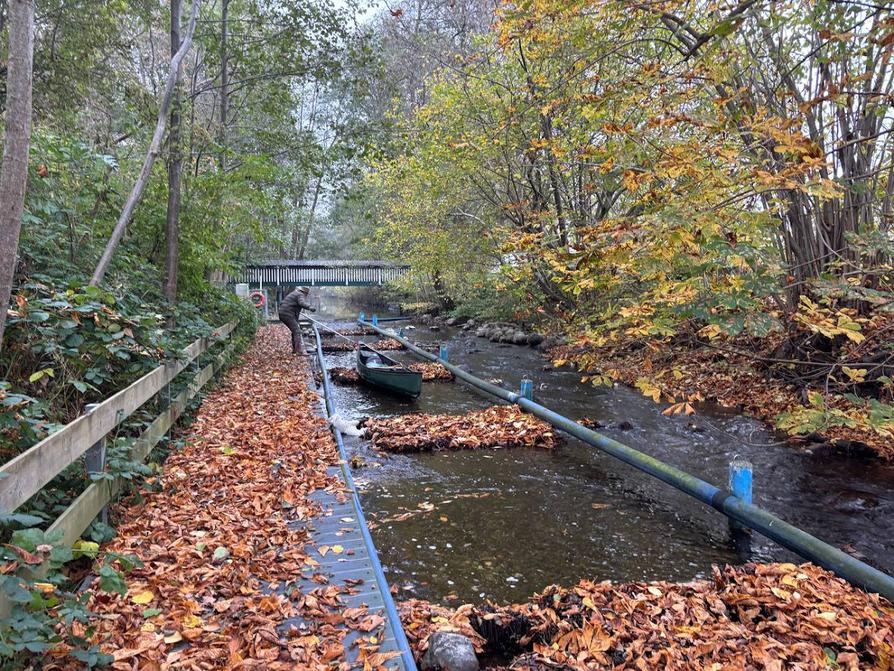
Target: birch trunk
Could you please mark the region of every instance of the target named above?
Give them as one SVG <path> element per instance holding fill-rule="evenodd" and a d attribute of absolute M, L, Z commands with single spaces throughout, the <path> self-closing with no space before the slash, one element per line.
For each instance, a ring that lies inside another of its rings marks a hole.
<path fill-rule="evenodd" d="M 150 177 L 153 166 L 160 152 L 174 94 L 174 90 L 181 64 L 191 46 L 199 8 L 200 0 L 193 0 L 190 19 L 185 37 L 180 47 L 171 60 L 167 81 L 160 105 L 155 131 L 139 175 L 130 193 L 109 240 L 90 281 L 90 285 L 95 286 L 100 284 L 104 278 L 116 250 L 136 207 L 139 203 Z"/>

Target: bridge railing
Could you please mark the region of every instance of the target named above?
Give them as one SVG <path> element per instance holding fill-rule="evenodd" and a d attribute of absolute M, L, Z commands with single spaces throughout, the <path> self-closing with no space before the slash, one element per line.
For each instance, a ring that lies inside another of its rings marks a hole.
<path fill-rule="evenodd" d="M 404 276 L 409 270 L 409 266 L 381 261 L 272 261 L 246 265 L 245 270 L 231 278 L 230 282 L 253 284 L 264 286 L 368 286 L 381 285 Z"/>
<path fill-rule="evenodd" d="M 167 406 L 138 436 L 131 447 L 131 459 L 143 461 L 185 410 L 189 402 L 199 391 L 226 363 L 235 344 L 230 338 L 236 323 L 229 323 L 219 328 L 208 337 L 200 337 L 187 347 L 178 359 L 161 365 L 17 456 L 0 467 L 0 510 L 11 513 L 15 511 L 46 486 L 51 480 L 86 454 L 87 473 L 99 473 L 105 470 L 105 438 L 130 415 L 165 390 L 170 391 L 170 383 L 219 342 L 227 344 L 212 361 L 199 370 L 196 366 L 187 386 L 174 397 L 169 397 Z M 124 485 L 123 477 L 97 479 L 84 490 L 48 528 L 47 533 L 61 532 L 61 541 L 69 546 L 78 540 L 107 504 L 111 502 Z M 8 607 L 0 597 L 0 617 Z"/>

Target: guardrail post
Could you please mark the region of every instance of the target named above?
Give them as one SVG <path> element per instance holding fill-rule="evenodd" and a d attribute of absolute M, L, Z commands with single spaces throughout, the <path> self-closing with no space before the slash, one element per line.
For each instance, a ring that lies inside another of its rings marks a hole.
<path fill-rule="evenodd" d="M 94 474 L 100 474 L 105 471 L 106 453 L 106 438 L 104 437 L 86 450 L 85 455 L 85 469 L 88 477 Z M 98 403 L 93 403 L 85 405 L 86 414 L 90 414 L 96 408 L 101 404 Z M 99 517 L 103 523 L 107 523 L 108 517 L 107 507 L 103 507 Z"/>
<path fill-rule="evenodd" d="M 449 351 L 447 346 L 443 344 L 439 346 L 439 351 L 438 358 L 445 362 L 449 360 Z"/>
<path fill-rule="evenodd" d="M 533 401 L 533 381 L 527 378 L 523 378 L 520 383 L 520 395 L 525 398 Z"/>
<path fill-rule="evenodd" d="M 751 504 L 753 497 L 753 467 L 749 460 L 735 458 L 729 465 L 729 488 L 734 495 L 747 503 Z M 735 533 L 742 533 L 750 530 L 734 520 L 730 520 L 730 528 Z"/>

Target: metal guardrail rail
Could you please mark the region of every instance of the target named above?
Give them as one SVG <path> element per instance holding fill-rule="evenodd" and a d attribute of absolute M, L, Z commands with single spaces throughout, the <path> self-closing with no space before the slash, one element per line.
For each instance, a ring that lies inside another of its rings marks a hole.
<path fill-rule="evenodd" d="M 349 490 L 359 529 L 380 593 L 387 620 L 397 648 L 401 652 L 400 660 L 405 671 L 416 671 L 416 665 L 397 610 L 365 519 L 355 483 L 352 476 L 341 432 L 332 424 L 331 429 L 336 442 L 340 458 L 342 475 Z M 324 357 L 321 339 L 318 327 L 314 323 L 313 328 L 316 341 L 316 353 L 320 365 L 326 412 L 328 417 L 334 416 L 336 412 L 332 396 L 332 390 Z"/>
<path fill-rule="evenodd" d="M 878 593 L 894 603 L 894 578 L 834 547 L 766 511 L 735 496 L 726 490 L 590 429 L 546 407 L 515 393 L 485 381 L 416 346 L 404 338 L 359 318 L 358 324 L 375 329 L 378 333 L 399 341 L 420 358 L 441 363 L 460 379 L 477 388 L 504 401 L 515 404 L 559 429 L 654 477 L 687 494 L 747 527 L 755 530 L 786 548 L 868 591 Z"/>

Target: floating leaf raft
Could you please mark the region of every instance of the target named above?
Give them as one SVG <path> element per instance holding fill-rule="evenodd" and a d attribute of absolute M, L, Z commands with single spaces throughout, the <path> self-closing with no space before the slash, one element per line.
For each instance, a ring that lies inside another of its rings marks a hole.
<path fill-rule="evenodd" d="M 341 340 L 326 340 L 321 343 L 324 352 L 344 352 L 353 351 L 358 348 L 358 343 Z M 372 349 L 383 351 L 405 349 L 404 345 L 397 341 L 392 339 L 386 339 L 369 344 Z"/>
<path fill-rule="evenodd" d="M 420 363 L 414 363 L 409 365 L 410 369 L 417 372 L 421 372 L 423 376 L 423 381 L 434 382 L 442 381 L 443 382 L 451 382 L 455 380 L 455 375 L 445 367 L 438 363 Z"/>
<path fill-rule="evenodd" d="M 393 452 L 412 452 L 490 448 L 507 448 L 524 447 L 552 449 L 556 443 L 555 434 L 549 425 L 531 415 L 523 413 L 516 405 L 495 406 L 463 415 L 436 415 L 416 414 L 404 415 L 383 419 L 367 419 L 364 423 L 374 447 Z"/>
<path fill-rule="evenodd" d="M 422 373 L 422 379 L 426 382 L 447 382 L 455 380 L 454 374 L 439 364 L 435 363 L 415 363 L 408 366 L 410 370 Z M 329 373 L 331 380 L 339 384 L 346 385 L 353 385 L 360 384 L 361 380 L 356 369 L 343 367 L 334 367 L 329 369 Z"/>
<path fill-rule="evenodd" d="M 791 669 L 891 670 L 894 666 L 894 607 L 883 598 L 862 591 L 812 564 L 751 564 L 714 570 L 713 581 L 702 580 L 685 583 L 619 583 L 583 581 L 571 589 L 551 586 L 527 603 L 501 607 L 464 605 L 455 610 L 412 599 L 399 605 L 404 628 L 417 660 L 421 660 L 428 646 L 428 636 L 436 630 L 456 631 L 470 637 L 478 652 L 490 656 L 515 656 L 502 668 L 529 669 Z"/>

